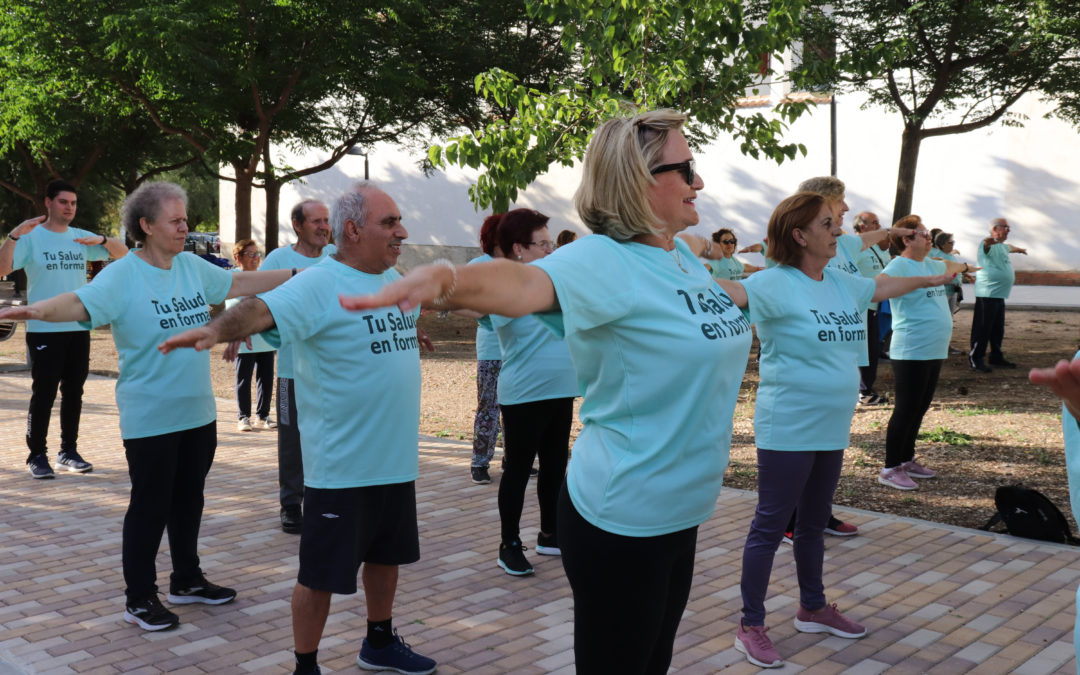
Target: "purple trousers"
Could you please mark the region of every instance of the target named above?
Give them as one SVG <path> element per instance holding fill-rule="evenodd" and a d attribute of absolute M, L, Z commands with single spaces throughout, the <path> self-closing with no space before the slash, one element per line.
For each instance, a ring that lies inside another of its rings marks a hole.
<path fill-rule="evenodd" d="M 815 611 L 826 605 L 822 575 L 824 551 L 824 530 L 832 510 L 832 499 L 842 467 L 843 450 L 827 451 L 775 451 L 758 448 L 757 452 L 759 501 L 744 547 L 741 587 L 743 603 L 743 624 L 747 626 L 764 625 L 765 615 L 764 605 L 775 554 L 793 511 L 798 509 L 794 532 L 794 553 L 802 607 Z"/>

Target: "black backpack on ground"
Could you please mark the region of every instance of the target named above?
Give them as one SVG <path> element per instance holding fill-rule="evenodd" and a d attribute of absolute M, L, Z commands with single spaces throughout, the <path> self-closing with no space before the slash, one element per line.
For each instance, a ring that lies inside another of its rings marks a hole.
<path fill-rule="evenodd" d="M 1070 526 L 1064 515 L 1046 496 L 1035 490 L 1018 485 L 998 487 L 995 494 L 995 504 L 998 512 L 980 529 L 987 531 L 999 522 L 1004 522 L 1007 532 L 1011 535 L 1043 541 L 1076 545 L 1080 545 L 1080 539 L 1072 535 Z"/>

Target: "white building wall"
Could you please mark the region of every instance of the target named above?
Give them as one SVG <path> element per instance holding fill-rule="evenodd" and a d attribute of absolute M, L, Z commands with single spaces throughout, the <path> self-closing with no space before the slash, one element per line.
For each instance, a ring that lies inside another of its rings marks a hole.
<path fill-rule="evenodd" d="M 1005 216 L 1013 225 L 1010 241 L 1029 250 L 1028 257 L 1013 257 L 1017 269 L 1080 270 L 1080 132 L 1060 121 L 1042 119 L 1048 108 L 1031 95 L 1014 106 L 1014 111 L 1030 117 L 1024 128 L 996 126 L 966 134 L 931 138 L 923 141 L 912 209 L 930 226 L 953 232 L 960 252 L 973 260 L 977 242 L 987 234 L 991 217 Z M 780 165 L 768 159 L 755 160 L 740 154 L 737 143 L 723 138 L 695 153 L 705 186 L 697 202 L 702 221 L 690 231 L 705 236 L 720 226 L 734 227 L 742 246 L 762 239 L 771 210 L 806 177 L 829 174 L 829 106 L 821 105 L 793 125 L 786 138 L 805 144 L 808 155 Z M 394 197 L 402 211 L 413 249 L 404 263 L 446 253 L 444 247 L 475 247 L 480 224 L 487 212 L 477 213 L 467 199 L 467 189 L 477 172 L 455 169 L 426 178 L 417 164 L 418 157 L 391 145 L 372 148 L 369 159 L 370 177 Z M 899 116 L 877 108 L 860 109 L 861 99 L 850 95 L 838 98 L 838 176 L 847 183 L 848 227 L 857 212 L 870 209 L 886 220 L 892 211 L 902 128 Z M 292 205 L 304 197 L 329 202 L 363 176 L 363 156 L 346 156 L 333 168 L 282 189 L 279 218 L 281 245 L 295 241 L 288 218 Z M 555 167 L 521 194 L 516 205 L 538 209 L 551 217 L 551 233 L 570 227 L 584 232 L 572 209 L 572 197 L 580 176 L 576 168 Z M 231 241 L 233 214 L 232 184 L 223 182 L 221 196 L 222 240 Z M 257 239 L 262 239 L 264 199 L 260 190 L 253 191 L 253 229 Z M 287 163 L 302 167 L 321 159 L 317 153 L 308 157 L 289 157 Z M 454 258 L 467 258 L 473 251 L 462 248 Z M 747 259 L 759 263 L 760 256 L 750 255 Z"/>

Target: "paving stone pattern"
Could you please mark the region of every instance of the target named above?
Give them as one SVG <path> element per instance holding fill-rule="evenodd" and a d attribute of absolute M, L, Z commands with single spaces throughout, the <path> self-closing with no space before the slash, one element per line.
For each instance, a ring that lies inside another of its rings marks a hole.
<path fill-rule="evenodd" d="M 52 481 L 32 481 L 25 470 L 24 428 L 30 381 L 26 373 L 0 374 L 0 431 L 8 440 L 0 470 L 0 673 L 290 673 L 292 666 L 289 601 L 297 567 L 298 537 L 282 533 L 278 525 L 275 432 L 236 432 L 233 402 L 219 399 L 219 447 L 208 481 L 200 547 L 203 567 L 211 581 L 238 588 L 239 599 L 226 606 L 187 605 L 175 609 L 183 622 L 177 630 L 149 634 L 122 622 L 121 527 L 129 487 L 110 379 L 91 377 L 87 385 L 79 450 L 96 468 L 88 475 L 62 474 Z M 779 548 L 768 602 L 770 635 L 788 662 L 779 673 L 1075 673 L 1071 635 L 1075 589 L 1080 581 L 1080 552 L 1074 549 L 844 508 L 840 515 L 860 526 L 861 536 L 827 540 L 826 578 L 829 600 L 871 630 L 866 639 L 854 640 L 797 633 L 792 622 L 799 598 L 790 545 Z M 394 620 L 401 633 L 418 651 L 439 660 L 439 674 L 572 673 L 572 599 L 559 560 L 532 553 L 539 516 L 530 490 L 523 519 L 523 536 L 537 575 L 514 579 L 497 568 L 497 483 L 478 487 L 469 482 L 469 445 L 422 437 L 417 494 L 423 560 L 402 570 Z M 738 584 L 743 543 L 756 500 L 754 493 L 725 489 L 714 516 L 700 530 L 694 589 L 677 638 L 673 673 L 760 673 L 732 648 L 741 604 Z M 354 659 L 367 626 L 361 595 L 335 597 L 319 656 L 324 672 L 358 672 Z M 159 585 L 167 590 L 170 567 L 165 540 L 158 559 Z M 52 455 L 58 445 L 58 413 L 53 412 Z"/>

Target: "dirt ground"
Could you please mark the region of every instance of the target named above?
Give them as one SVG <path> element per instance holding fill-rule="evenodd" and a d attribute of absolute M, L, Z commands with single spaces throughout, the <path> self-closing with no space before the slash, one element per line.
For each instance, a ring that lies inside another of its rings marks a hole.
<path fill-rule="evenodd" d="M 935 400 L 924 422 L 916 457 L 939 473 L 937 478 L 919 481 L 919 490 L 904 492 L 878 485 L 875 478 L 883 465 L 885 432 L 892 407 L 858 408 L 852 421 L 851 439 L 835 500 L 837 504 L 968 527 L 980 527 L 994 512 L 993 497 L 996 486 L 1020 482 L 1043 492 L 1067 514 L 1069 503 L 1061 435 L 1060 406 L 1048 393 L 1027 383 L 1027 369 L 1072 357 L 1080 344 L 1080 311 L 1009 311 L 1004 345 L 1008 358 L 1021 366 L 1013 370 L 995 370 L 991 375 L 971 372 L 964 356 L 951 356 L 943 369 Z M 437 352 L 422 355 L 423 381 L 420 433 L 471 441 L 475 397 L 474 322 L 454 316 L 425 315 L 419 322 L 436 343 Z M 736 410 L 730 464 L 724 484 L 747 489 L 756 488 L 756 463 L 752 424 L 754 399 L 758 383 L 757 365 L 750 358 Z M 100 374 L 115 374 L 118 360 L 107 328 L 93 333 L 91 369 Z M 233 398 L 234 367 L 222 360 L 220 346 L 212 352 L 212 378 L 216 396 Z M 971 309 L 963 309 L 956 316 L 952 345 L 964 349 L 970 329 Z M 23 359 L 26 353 L 22 326 L 13 338 L 0 344 L 0 357 Z M 879 368 L 877 391 L 892 394 L 892 374 L 887 360 Z M 575 417 L 574 436 L 581 428 Z"/>

